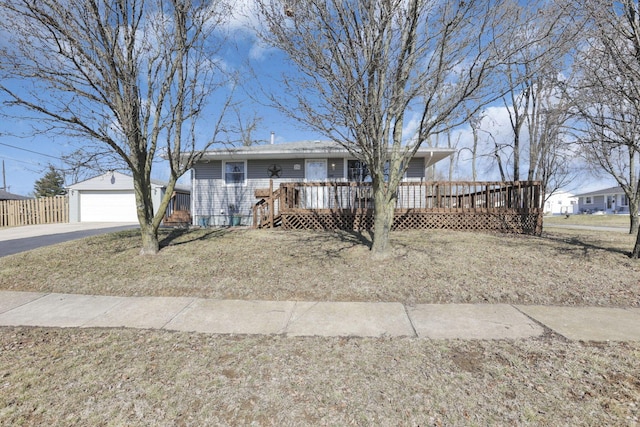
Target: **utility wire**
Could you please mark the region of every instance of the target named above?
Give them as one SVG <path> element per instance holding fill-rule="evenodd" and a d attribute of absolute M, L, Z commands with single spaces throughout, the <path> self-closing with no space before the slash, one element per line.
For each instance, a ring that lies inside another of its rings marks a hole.
<path fill-rule="evenodd" d="M 8 144 L 0 142 L 0 145 L 6 146 L 12 148 L 39 155 L 51 158 L 58 160 L 64 160 L 60 158 L 55 156 L 43 153 L 38 152 L 20 147 L 15 146 Z"/>
<path fill-rule="evenodd" d="M 0 158 L 8 161 L 20 163 L 34 167 L 39 167 L 41 168 L 45 166 L 41 162 L 35 161 L 28 161 L 17 159 L 13 157 L 7 156 L 0 154 Z M 36 171 L 32 169 L 27 169 L 31 171 L 36 172 Z"/>

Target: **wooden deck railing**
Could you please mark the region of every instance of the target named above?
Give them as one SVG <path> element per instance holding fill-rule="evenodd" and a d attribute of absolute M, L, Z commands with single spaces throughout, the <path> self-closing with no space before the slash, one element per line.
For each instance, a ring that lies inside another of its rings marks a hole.
<path fill-rule="evenodd" d="M 398 189 L 396 203 L 396 216 L 439 213 L 444 214 L 538 214 L 542 202 L 540 182 L 530 181 L 501 182 L 402 182 Z M 282 215 L 305 214 L 313 212 L 316 217 L 320 215 L 372 214 L 373 206 L 373 191 L 371 183 L 343 182 L 323 182 L 303 183 L 282 183 L 274 193 L 273 188 L 256 191 L 256 197 L 261 199 L 254 208 L 254 227 L 274 227 L 274 219 L 280 219 Z"/>

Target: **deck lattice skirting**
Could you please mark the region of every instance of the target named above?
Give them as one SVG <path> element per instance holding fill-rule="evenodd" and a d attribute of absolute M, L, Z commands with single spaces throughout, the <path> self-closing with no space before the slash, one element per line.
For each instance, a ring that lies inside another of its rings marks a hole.
<path fill-rule="evenodd" d="M 520 181 L 516 182 L 404 182 L 399 188 L 393 230 L 435 229 L 492 231 L 540 235 L 542 227 L 541 187 L 539 182 Z M 370 184 L 366 183 L 284 183 L 276 190 L 260 190 L 255 194 L 260 200 L 254 208 L 254 227 L 267 228 L 280 225 L 283 229 L 298 230 L 302 229 L 319 230 L 372 230 L 374 226 Z"/>

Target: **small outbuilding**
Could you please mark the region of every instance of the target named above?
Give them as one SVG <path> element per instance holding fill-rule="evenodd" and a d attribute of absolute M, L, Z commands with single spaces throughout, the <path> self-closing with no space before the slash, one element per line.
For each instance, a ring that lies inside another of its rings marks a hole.
<path fill-rule="evenodd" d="M 138 222 L 133 181 L 132 176 L 113 171 L 72 185 L 68 187 L 69 203 L 69 222 L 114 222 L 133 223 Z M 173 199 L 167 211 L 167 218 L 175 211 L 188 211 L 190 206 L 190 191 L 189 187 L 176 186 Z M 152 194 L 154 207 L 156 211 L 166 191 L 166 185 L 160 181 L 152 180 Z"/>
<path fill-rule="evenodd" d="M 544 211 L 545 215 L 572 215 L 578 213 L 578 198 L 571 193 L 559 189 L 546 199 L 544 205 Z"/>

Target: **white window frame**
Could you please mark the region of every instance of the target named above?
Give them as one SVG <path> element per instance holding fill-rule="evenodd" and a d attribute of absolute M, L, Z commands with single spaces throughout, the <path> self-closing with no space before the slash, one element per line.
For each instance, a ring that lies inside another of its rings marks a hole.
<path fill-rule="evenodd" d="M 591 196 L 584 196 L 584 203 L 587 204 L 593 204 L 593 197 Z"/>
<path fill-rule="evenodd" d="M 324 164 L 323 168 L 325 172 L 325 178 L 321 181 L 319 182 L 326 182 L 328 179 L 328 159 L 306 159 L 305 162 L 305 174 L 304 182 L 314 182 L 309 180 L 307 176 L 308 166 L 309 163 L 322 163 Z"/>
<path fill-rule="evenodd" d="M 228 161 L 224 161 L 222 167 L 223 181 L 224 179 L 225 186 L 247 186 L 247 160 L 230 160 Z M 229 182 L 227 179 L 227 171 L 226 171 L 228 163 L 234 163 L 243 164 L 243 177 L 241 182 Z"/>

